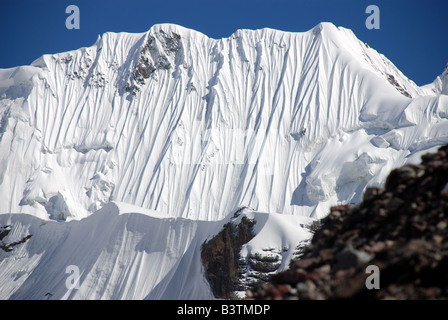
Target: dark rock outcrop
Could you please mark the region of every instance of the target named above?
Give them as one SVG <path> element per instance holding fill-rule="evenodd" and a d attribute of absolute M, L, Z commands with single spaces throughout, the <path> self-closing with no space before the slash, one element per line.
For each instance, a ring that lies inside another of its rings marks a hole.
<path fill-rule="evenodd" d="M 3 251 L 8 252 L 12 251 L 14 247 L 27 241 L 32 237 L 32 235 L 28 235 L 21 239 L 17 241 L 9 243 L 5 243 L 3 239 L 7 237 L 11 230 L 11 226 L 7 225 L 2 227 L 0 225 L 0 247 Z"/>
<path fill-rule="evenodd" d="M 252 230 L 254 223 L 253 221 L 244 216 L 238 224 L 231 222 L 227 223 L 219 233 L 211 239 L 203 244 L 201 248 L 201 256 L 203 264 L 206 270 L 207 277 L 212 289 L 214 296 L 218 298 L 228 299 L 233 298 L 233 294 L 238 288 L 240 272 L 240 252 L 242 245 L 250 241 L 254 236 Z"/>

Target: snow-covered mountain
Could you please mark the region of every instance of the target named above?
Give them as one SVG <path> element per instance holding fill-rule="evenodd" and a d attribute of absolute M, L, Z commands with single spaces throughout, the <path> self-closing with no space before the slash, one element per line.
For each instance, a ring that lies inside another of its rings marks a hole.
<path fill-rule="evenodd" d="M 286 268 L 297 245 L 310 237 L 306 224 L 326 215 L 331 204 L 359 202 L 366 186 L 381 185 L 392 168 L 419 161 L 422 154 L 448 142 L 447 70 L 431 84 L 420 87 L 406 77 L 387 58 L 356 38 L 352 31 L 325 22 L 306 32 L 294 33 L 269 29 L 237 31 L 228 38 L 215 40 L 195 31 L 171 24 L 154 25 L 146 34 L 106 33 L 92 46 L 64 53 L 43 56 L 28 66 L 0 70 L 0 228 L 0 242 L 0 298 L 48 298 L 112 299 L 213 298 L 201 264 L 200 247 L 228 222 L 238 223 L 237 210 L 255 221 L 254 238 L 242 247 L 242 261 L 263 252 L 276 252 L 280 270 Z M 68 290 L 65 284 L 67 265 L 76 265 L 81 269 L 80 288 Z"/>
<path fill-rule="evenodd" d="M 433 94 L 442 95 L 440 94 L 447 95 L 448 95 L 448 64 L 447 64 L 442 74 L 436 78 L 433 82 L 422 87 L 425 93 L 429 95 Z"/>

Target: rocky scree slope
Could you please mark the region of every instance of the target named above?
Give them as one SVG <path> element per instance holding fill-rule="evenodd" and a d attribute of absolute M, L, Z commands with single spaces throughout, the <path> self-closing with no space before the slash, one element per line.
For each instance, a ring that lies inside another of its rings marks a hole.
<path fill-rule="evenodd" d="M 367 189 L 362 202 L 355 206 L 336 206 L 331 208 L 331 213 L 322 220 L 322 225 L 314 235 L 310 244 L 301 258 L 292 262 L 289 269 L 273 276 L 269 282 L 250 292 L 249 296 L 256 299 L 425 299 L 448 299 L 448 293 L 448 219 L 448 146 L 443 146 L 435 153 L 423 155 L 421 165 L 407 165 L 392 171 L 388 177 L 384 189 L 374 188 Z M 367 289 L 365 283 L 369 274 L 365 272 L 368 265 L 377 265 L 380 272 L 380 289 Z"/>

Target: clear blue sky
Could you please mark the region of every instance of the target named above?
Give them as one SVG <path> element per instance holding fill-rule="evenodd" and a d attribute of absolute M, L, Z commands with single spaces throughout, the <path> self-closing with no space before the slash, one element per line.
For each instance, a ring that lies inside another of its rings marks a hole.
<path fill-rule="evenodd" d="M 300 32 L 309 30 L 320 22 L 330 22 L 353 30 L 357 37 L 387 57 L 407 76 L 420 85 L 432 82 L 442 71 L 448 61 L 448 0 L 263 0 L 167 0 L 119 0 L 0 0 L 0 69 L 29 64 L 43 54 L 62 52 L 92 45 L 99 34 L 109 31 L 120 32 L 145 32 L 155 23 L 174 23 L 197 30 L 213 38 L 227 37 L 240 28 L 256 29 L 267 27 L 287 31 Z M 64 22 L 68 16 L 64 11 L 69 4 L 76 4 L 80 10 L 80 30 L 67 30 Z M 371 4 L 377 5 L 380 10 L 380 30 L 368 30 L 365 25 L 366 7 Z"/>

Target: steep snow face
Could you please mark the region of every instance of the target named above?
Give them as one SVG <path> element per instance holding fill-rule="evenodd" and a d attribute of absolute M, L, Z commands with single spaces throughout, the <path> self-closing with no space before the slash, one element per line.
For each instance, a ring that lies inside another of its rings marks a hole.
<path fill-rule="evenodd" d="M 143 34 L 105 33 L 93 46 L 65 53 L 43 56 L 30 66 L 0 70 L 0 213 L 29 213 L 43 219 L 67 220 L 85 218 L 112 200 L 132 204 L 172 216 L 197 220 L 218 221 L 237 208 L 245 206 L 264 212 L 320 217 L 326 215 L 329 206 L 339 202 L 358 202 L 366 185 L 381 184 L 391 168 L 417 159 L 421 153 L 448 141 L 448 97 L 441 95 L 423 96 L 425 92 L 402 74 L 383 56 L 357 39 L 350 30 L 323 23 L 306 33 L 291 33 L 268 29 L 254 30 L 239 30 L 228 38 L 216 40 L 194 31 L 170 24 L 156 25 Z"/>
<path fill-rule="evenodd" d="M 46 222 L 28 215 L 1 215 L 1 225 L 11 225 L 11 232 L 2 241 L 8 244 L 31 234 L 31 240 L 19 247 L 11 254 L 0 250 L 1 280 L 2 286 L 0 293 L 0 299 L 143 299 L 158 285 L 170 279 L 172 270 L 180 268 L 192 277 L 189 285 L 177 290 L 170 289 L 172 299 L 176 294 L 187 299 L 191 297 L 207 299 L 212 298 L 205 278 L 201 277 L 201 268 L 200 259 L 193 259 L 204 237 L 205 230 L 214 230 L 217 226 L 217 222 L 205 222 L 182 219 L 163 218 L 148 210 L 137 213 L 127 213 L 126 209 L 115 203 L 109 203 L 96 213 L 83 220 L 60 223 L 52 221 Z M 69 282 L 72 265 L 79 269 L 79 276 L 78 287 L 74 287 L 75 281 Z M 162 295 L 167 290 L 157 290 Z"/>

